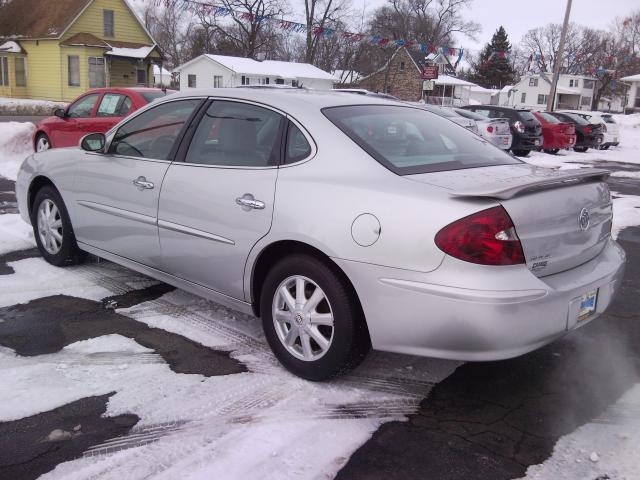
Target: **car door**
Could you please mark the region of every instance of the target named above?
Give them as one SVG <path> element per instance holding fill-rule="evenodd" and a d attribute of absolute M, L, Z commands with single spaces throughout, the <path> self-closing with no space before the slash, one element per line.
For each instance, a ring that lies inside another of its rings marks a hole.
<path fill-rule="evenodd" d="M 164 177 L 186 127 L 203 99 L 182 99 L 160 104 L 142 112 L 120 126 L 107 140 L 107 153 L 85 153 L 84 158 L 78 162 L 74 189 L 76 198 L 74 228 L 78 241 L 152 267 L 159 266 L 160 254 L 157 226 L 157 210 L 159 194 Z"/>
<path fill-rule="evenodd" d="M 158 222 L 164 270 L 172 274 L 238 299 L 244 299 L 243 278 L 245 263 L 251 249 L 270 229 L 285 117 L 278 112 L 264 107 L 238 101 L 213 100 L 203 112 L 189 142 L 185 139 L 178 158 L 168 169 L 160 196 Z"/>
<path fill-rule="evenodd" d="M 50 139 L 52 144 L 56 147 L 65 147 L 78 146 L 80 138 L 85 135 L 93 132 L 87 131 L 87 127 L 93 119 L 97 103 L 101 96 L 101 93 L 90 93 L 79 98 L 69 106 L 65 113 L 65 117 L 52 129 Z"/>
<path fill-rule="evenodd" d="M 105 133 L 122 120 L 129 112 L 133 104 L 131 98 L 124 94 L 107 92 L 101 98 L 97 108 L 95 116 L 91 125 L 91 133 Z"/>

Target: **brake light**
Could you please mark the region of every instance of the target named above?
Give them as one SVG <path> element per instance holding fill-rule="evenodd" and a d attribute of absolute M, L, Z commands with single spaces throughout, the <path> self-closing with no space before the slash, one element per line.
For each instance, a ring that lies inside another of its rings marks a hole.
<path fill-rule="evenodd" d="M 435 236 L 435 244 L 445 253 L 460 260 L 483 265 L 512 265 L 525 263 L 524 253 L 511 218 L 502 205 L 481 211 L 456 221 L 442 228 Z"/>
<path fill-rule="evenodd" d="M 516 121 L 513 125 L 516 130 L 520 133 L 524 133 L 525 132 L 525 128 L 524 124 L 520 121 Z"/>
<path fill-rule="evenodd" d="M 487 125 L 487 131 L 488 133 L 492 133 L 494 129 L 493 126 L 489 125 L 488 127 Z"/>
<path fill-rule="evenodd" d="M 583 130 L 585 134 L 590 134 L 592 130 L 593 129 L 589 126 L 585 126 Z"/>

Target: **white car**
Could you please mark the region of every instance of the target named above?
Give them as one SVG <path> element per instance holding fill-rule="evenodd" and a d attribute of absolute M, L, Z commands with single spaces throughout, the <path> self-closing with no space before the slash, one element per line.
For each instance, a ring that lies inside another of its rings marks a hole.
<path fill-rule="evenodd" d="M 504 150 L 510 150 L 513 138 L 508 119 L 504 118 L 488 118 L 482 115 L 472 111 L 457 108 L 452 110 L 457 114 L 463 117 L 474 120 L 477 124 L 478 134 L 496 146 Z"/>
<path fill-rule="evenodd" d="M 574 110 L 565 112 L 569 113 L 573 113 L 578 115 L 593 124 L 599 124 L 603 125 L 603 135 L 604 135 L 602 144 L 600 148 L 606 150 L 612 146 L 618 146 L 621 140 L 619 128 L 612 115 L 613 114 L 596 112 Z"/>

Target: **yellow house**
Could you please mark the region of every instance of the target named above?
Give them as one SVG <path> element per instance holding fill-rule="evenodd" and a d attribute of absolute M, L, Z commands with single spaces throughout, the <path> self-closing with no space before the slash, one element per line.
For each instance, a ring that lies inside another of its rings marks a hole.
<path fill-rule="evenodd" d="M 10 97 L 69 101 L 91 88 L 113 87 L 153 86 L 153 63 L 162 64 L 162 55 L 151 35 L 125 0 L 11 0 L 4 6 L 0 7 L 0 97 Z"/>

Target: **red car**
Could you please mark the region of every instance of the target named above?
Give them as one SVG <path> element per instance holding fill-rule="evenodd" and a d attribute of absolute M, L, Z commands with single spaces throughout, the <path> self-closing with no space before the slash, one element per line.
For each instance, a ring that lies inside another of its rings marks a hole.
<path fill-rule="evenodd" d="M 78 146 L 80 139 L 90 133 L 105 133 L 129 114 L 154 100 L 174 91 L 151 88 L 102 88 L 91 90 L 79 97 L 65 109 L 57 109 L 52 117 L 47 118 L 38 123 L 34 137 L 34 148 L 38 152 L 52 148 Z"/>
<path fill-rule="evenodd" d="M 561 122 L 560 120 L 546 112 L 534 112 L 535 117 L 538 119 L 542 126 L 543 140 L 543 149 L 546 153 L 555 154 L 561 149 L 566 149 L 574 147 L 576 143 L 576 137 L 575 126 L 570 123 Z"/>

